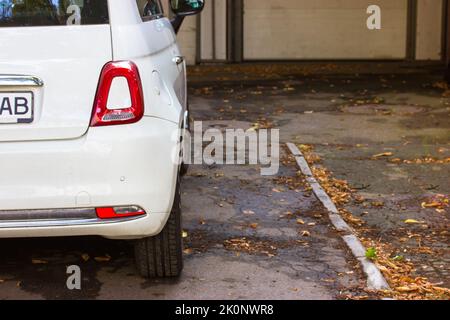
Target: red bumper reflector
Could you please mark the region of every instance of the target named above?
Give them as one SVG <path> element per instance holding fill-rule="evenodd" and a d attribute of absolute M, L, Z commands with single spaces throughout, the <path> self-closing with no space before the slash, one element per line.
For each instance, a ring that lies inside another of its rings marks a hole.
<path fill-rule="evenodd" d="M 101 219 L 117 219 L 131 217 L 141 216 L 146 214 L 146 213 L 143 209 L 135 207 L 123 208 L 103 207 L 105 208 L 96 208 L 96 213 L 98 218 Z"/>

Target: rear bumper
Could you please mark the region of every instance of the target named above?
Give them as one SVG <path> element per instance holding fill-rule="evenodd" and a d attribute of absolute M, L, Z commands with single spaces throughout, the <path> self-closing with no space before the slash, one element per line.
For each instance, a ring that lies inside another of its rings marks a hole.
<path fill-rule="evenodd" d="M 173 160 L 178 151 L 176 124 L 156 118 L 144 117 L 140 122 L 131 125 L 91 128 L 85 136 L 75 140 L 19 142 L 0 143 L 0 160 L 2 172 L 0 183 L 0 211 L 17 210 L 62 209 L 107 207 L 116 206 L 138 206 L 144 209 L 147 215 L 140 217 L 121 220 L 64 219 L 63 215 L 58 219 L 45 220 L 16 223 L 0 219 L 0 238 L 23 237 L 76 236 L 95 235 L 116 239 L 133 239 L 156 235 L 161 231 L 166 222 L 172 206 L 178 171 L 178 164 Z"/>

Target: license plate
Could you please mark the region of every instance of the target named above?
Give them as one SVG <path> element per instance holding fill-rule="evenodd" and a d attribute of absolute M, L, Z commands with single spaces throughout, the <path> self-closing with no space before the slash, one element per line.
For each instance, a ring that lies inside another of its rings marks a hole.
<path fill-rule="evenodd" d="M 34 118 L 34 97 L 33 92 L 0 92 L 0 124 L 23 123 L 32 123 Z"/>

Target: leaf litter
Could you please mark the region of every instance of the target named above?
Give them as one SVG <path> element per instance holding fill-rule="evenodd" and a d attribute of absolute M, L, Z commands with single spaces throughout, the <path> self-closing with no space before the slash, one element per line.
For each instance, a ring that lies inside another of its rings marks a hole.
<path fill-rule="evenodd" d="M 354 217 L 352 213 L 342 207 L 353 199 L 357 203 L 361 203 L 361 197 L 356 195 L 356 191 L 350 187 L 347 181 L 334 178 L 333 173 L 322 166 L 317 166 L 317 161 L 309 161 L 312 167 L 312 171 L 314 175 L 339 209 L 342 216 L 346 221 L 353 225 L 358 236 L 367 249 L 366 255 L 369 259 L 373 260 L 387 279 L 392 289 L 389 291 L 379 291 L 381 295 L 401 300 L 415 300 L 428 299 L 450 300 L 450 289 L 441 287 L 437 284 L 429 282 L 427 278 L 414 276 L 416 269 L 411 261 L 398 254 L 397 249 L 393 248 L 392 244 L 385 243 L 378 239 L 377 240 L 362 236 L 366 230 L 361 227 L 365 224 L 363 220 L 358 218 Z M 443 210 L 448 208 L 449 204 L 449 195 L 436 195 L 421 204 L 422 208 L 433 208 L 437 210 Z M 306 159 L 315 159 L 314 151 L 314 147 L 310 145 L 299 145 Z M 404 224 L 422 224 L 423 222 L 412 219 L 406 219 Z M 374 159 L 393 156 L 391 153 L 381 153 L 373 157 Z M 419 249 L 423 253 L 434 254 L 432 249 L 425 247 L 421 247 Z M 383 207 L 384 203 L 380 201 L 371 203 L 373 207 Z M 422 235 L 416 234 L 415 236 L 420 239 Z"/>

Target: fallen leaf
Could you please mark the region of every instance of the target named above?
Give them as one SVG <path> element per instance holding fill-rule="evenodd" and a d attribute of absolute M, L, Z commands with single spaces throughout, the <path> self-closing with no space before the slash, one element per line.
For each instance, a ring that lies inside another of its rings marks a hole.
<path fill-rule="evenodd" d="M 306 223 L 301 219 L 297 219 L 297 224 L 303 225 Z"/>
<path fill-rule="evenodd" d="M 387 267 L 380 265 L 378 267 L 380 271 L 387 273 L 389 273 L 389 269 L 388 271 Z"/>
<path fill-rule="evenodd" d="M 309 237 L 311 235 L 309 231 L 302 231 L 301 234 L 303 237 Z"/>
<path fill-rule="evenodd" d="M 408 219 L 404 221 L 404 223 L 409 224 L 422 224 L 425 222 L 421 222 L 414 219 Z"/>
<path fill-rule="evenodd" d="M 183 230 L 182 233 L 182 238 L 187 238 L 188 236 L 188 232 Z"/>
<path fill-rule="evenodd" d="M 32 259 L 32 264 L 48 264 L 48 262 L 43 260 L 37 259 Z"/>
<path fill-rule="evenodd" d="M 90 258 L 90 256 L 89 255 L 85 253 L 86 254 L 82 254 L 81 257 L 83 260 L 83 261 L 87 262 Z"/>
<path fill-rule="evenodd" d="M 375 201 L 370 204 L 374 207 L 383 207 L 385 205 L 384 202 L 380 201 Z"/>
<path fill-rule="evenodd" d="M 196 177 L 204 177 L 208 176 L 204 173 L 197 173 L 192 176 Z"/>
<path fill-rule="evenodd" d="M 402 162 L 403 161 L 399 158 L 394 158 L 389 161 L 392 163 L 398 164 Z"/>
<path fill-rule="evenodd" d="M 420 288 L 416 287 L 412 287 L 402 286 L 401 287 L 397 287 L 396 290 L 400 292 L 413 292 L 418 290 Z"/>
<path fill-rule="evenodd" d="M 257 229 L 259 225 L 258 223 L 252 223 L 248 226 L 250 226 L 250 228 L 255 229 Z"/>
<path fill-rule="evenodd" d="M 391 152 L 384 152 L 386 153 L 382 153 L 374 155 L 372 158 L 376 158 L 387 157 L 393 156 L 393 153 Z"/>
<path fill-rule="evenodd" d="M 184 254 L 189 255 L 193 253 L 193 252 L 192 248 L 187 248 L 183 250 Z"/>
<path fill-rule="evenodd" d="M 421 204 L 422 208 L 436 208 L 440 206 L 442 204 L 437 202 L 428 203 L 424 202 Z"/>
<path fill-rule="evenodd" d="M 111 260 L 111 256 L 110 256 L 107 254 L 104 256 L 95 257 L 94 260 L 98 262 L 109 262 Z"/>

